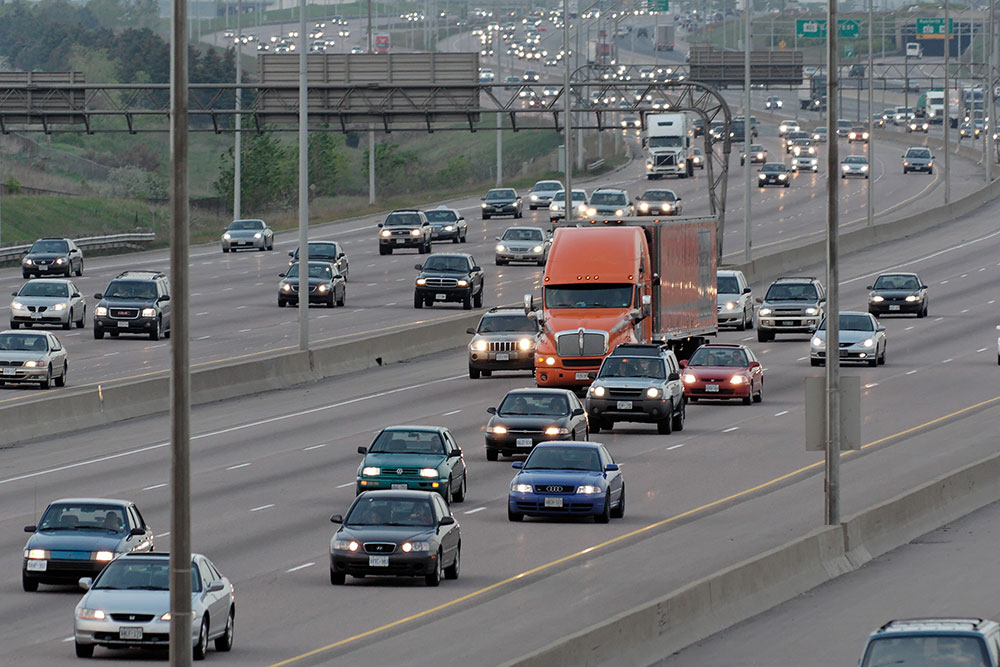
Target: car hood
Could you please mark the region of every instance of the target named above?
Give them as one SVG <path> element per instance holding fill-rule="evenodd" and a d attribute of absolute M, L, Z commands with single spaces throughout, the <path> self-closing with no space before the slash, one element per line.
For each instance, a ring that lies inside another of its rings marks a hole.
<path fill-rule="evenodd" d="M 557 416 L 527 415 L 523 416 L 513 415 L 496 415 L 491 417 L 488 423 L 488 427 L 498 424 L 502 424 L 510 430 L 543 430 L 550 426 L 567 426 L 569 422 L 569 415 Z"/>
<path fill-rule="evenodd" d="M 443 454 L 383 453 L 367 453 L 364 458 L 362 466 L 377 466 L 381 468 L 414 467 L 436 468 L 447 459 Z"/>
<path fill-rule="evenodd" d="M 515 476 L 515 482 L 529 484 L 533 486 L 544 485 L 565 485 L 598 484 L 602 485 L 606 483 L 605 477 L 602 472 L 577 470 L 523 470 Z"/>
<path fill-rule="evenodd" d="M 510 241 L 500 240 L 498 243 L 513 251 L 527 251 L 537 246 L 544 245 L 542 240 L 532 241 L 518 240 Z"/>
<path fill-rule="evenodd" d="M 507 198 L 505 199 L 498 199 L 486 200 L 484 203 L 488 206 L 510 205 L 516 202 L 516 199 L 512 198 Z"/>
<path fill-rule="evenodd" d="M 603 203 L 597 204 L 591 203 L 589 206 L 599 211 L 614 211 L 620 209 L 628 209 L 628 203 Z"/>
<path fill-rule="evenodd" d="M 122 541 L 123 537 L 119 534 L 93 530 L 83 531 L 55 530 L 41 530 L 29 536 L 25 549 L 41 549 L 65 551 L 97 551 L 102 550 L 115 551 Z"/>
<path fill-rule="evenodd" d="M 847 330 L 843 329 L 839 333 L 839 343 L 845 343 L 854 344 L 876 336 L 876 332 L 870 331 Z M 821 329 L 814 334 L 825 341 L 826 331 Z"/>
<path fill-rule="evenodd" d="M 733 293 L 717 293 L 717 305 L 724 305 L 730 302 L 738 302 L 742 295 Z"/>
<path fill-rule="evenodd" d="M 664 383 L 666 379 L 661 379 L 641 377 L 599 377 L 594 381 L 594 385 L 600 385 L 609 388 L 645 388 L 651 385 Z"/>
<path fill-rule="evenodd" d="M 455 271 L 421 271 L 418 277 L 429 278 L 431 277 L 436 278 L 452 278 L 458 280 L 464 279 L 469 281 L 471 273 Z"/>
<path fill-rule="evenodd" d="M 442 228 L 450 225 L 453 226 L 457 225 L 459 223 L 456 221 L 431 221 L 429 226 L 436 228 Z"/>
<path fill-rule="evenodd" d="M 12 350 L 8 351 L 0 351 L 0 360 L 7 361 L 21 361 L 43 359 L 47 357 L 49 353 L 42 351 L 29 351 Z"/>
<path fill-rule="evenodd" d="M 885 289 L 877 288 L 870 291 L 871 295 L 878 295 L 889 298 L 904 298 L 907 296 L 919 293 L 920 289 Z"/>
<path fill-rule="evenodd" d="M 60 258 L 66 258 L 69 254 L 65 252 L 59 253 L 40 253 L 28 253 L 24 258 L 29 258 L 33 260 L 52 260 Z"/>
<path fill-rule="evenodd" d="M 323 278 L 316 278 L 310 277 L 308 280 L 310 287 L 322 284 L 331 284 L 333 281 Z M 299 283 L 299 277 L 294 277 L 292 278 L 286 278 L 281 281 L 281 284 L 289 283 L 297 286 Z"/>
<path fill-rule="evenodd" d="M 415 540 L 432 540 L 437 536 L 434 527 L 408 526 L 388 526 L 384 525 L 372 526 L 359 526 L 343 525 L 335 534 L 333 539 L 355 539 L 361 542 L 375 542 L 379 541 L 400 543 L 404 541 Z"/>
<path fill-rule="evenodd" d="M 789 300 L 767 301 L 766 298 L 761 306 L 773 309 L 776 308 L 786 308 L 784 307 L 798 308 L 817 307 L 818 305 L 815 300 Z"/>
<path fill-rule="evenodd" d="M 688 366 L 683 370 L 697 376 L 708 375 L 712 376 L 725 375 L 733 375 L 739 373 L 746 373 L 749 369 L 746 367 L 730 366 L 707 366 L 700 365 L 696 366 Z"/>
<path fill-rule="evenodd" d="M 155 299 L 114 298 L 105 298 L 100 302 L 109 308 L 141 308 L 155 305 Z"/>
<path fill-rule="evenodd" d="M 12 299 L 25 305 L 42 306 L 48 306 L 61 303 L 68 303 L 70 299 L 69 297 L 55 297 L 33 296 L 17 296 Z"/>
<path fill-rule="evenodd" d="M 253 238 L 255 234 L 259 233 L 263 234 L 263 230 L 228 230 L 224 232 L 229 234 L 231 238 L 248 239 Z"/>
<path fill-rule="evenodd" d="M 104 610 L 108 613 L 129 613 L 152 614 L 155 619 L 170 610 L 170 591 L 158 590 L 90 589 L 77 606 Z M 201 593 L 192 593 L 192 605 L 197 612 L 198 607 L 195 603 L 200 597 Z"/>

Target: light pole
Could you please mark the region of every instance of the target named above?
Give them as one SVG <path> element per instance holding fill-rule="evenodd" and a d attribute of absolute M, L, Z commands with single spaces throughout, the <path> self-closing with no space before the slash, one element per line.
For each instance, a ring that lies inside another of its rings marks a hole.
<path fill-rule="evenodd" d="M 298 144 L 298 202 L 299 276 L 298 293 L 299 351 L 307 351 L 309 347 L 308 313 L 309 297 L 308 211 L 308 92 L 307 73 L 308 51 L 308 33 L 306 23 L 306 0 L 299 0 L 299 17 L 300 21 L 299 38 L 299 119 Z"/>
<path fill-rule="evenodd" d="M 841 442 L 840 419 L 839 323 L 839 192 L 840 170 L 836 129 L 836 120 L 839 114 L 838 94 L 840 89 L 837 46 L 838 40 L 837 1 L 829 1 L 828 6 L 828 38 L 827 47 L 828 55 L 827 126 L 829 139 L 827 161 L 827 229 L 826 250 L 827 278 L 827 299 L 825 311 L 827 316 L 826 345 L 827 360 L 825 367 L 827 436 L 826 441 L 825 470 L 826 492 L 825 512 L 827 525 L 838 525 L 840 521 L 840 460 Z"/>
<path fill-rule="evenodd" d="M 949 105 L 950 59 L 951 41 L 950 6 L 949 0 L 944 0 L 944 29 L 945 33 L 944 76 L 944 145 L 945 149 L 944 162 L 945 181 L 944 196 L 944 203 L 949 203 L 951 198 L 950 194 L 950 116 Z"/>
<path fill-rule="evenodd" d="M 871 169 L 874 164 L 874 150 L 873 95 L 873 8 L 874 0 L 868 0 L 868 42 L 867 65 L 867 107 L 868 123 L 867 159 Z M 874 213 L 873 204 L 873 190 L 876 179 L 871 178 L 867 180 L 867 224 L 870 228 L 873 224 Z M 860 89 L 857 94 L 860 100 Z"/>
<path fill-rule="evenodd" d="M 236 33 L 234 40 L 235 44 L 236 63 L 235 118 L 234 174 L 234 219 L 241 219 L 241 193 L 242 159 L 241 112 L 240 114 L 242 97 L 241 92 L 241 51 L 242 44 L 240 40 L 241 11 L 242 3 L 238 0 L 237 4 Z"/>
<path fill-rule="evenodd" d="M 574 216 L 572 189 L 572 154 L 571 150 L 572 130 L 571 108 L 570 81 L 571 76 L 569 50 L 569 12 L 568 8 L 569 0 L 563 0 L 563 27 L 564 93 L 564 146 L 565 194 L 564 198 L 565 206 L 565 220 L 568 227 Z"/>
<path fill-rule="evenodd" d="M 744 0 L 745 4 L 744 59 L 744 162 L 744 217 L 745 241 L 744 260 L 750 263 L 752 254 L 751 217 L 752 192 L 751 185 L 751 166 L 753 162 L 750 155 L 751 133 L 751 52 L 752 45 L 751 18 L 752 5 L 751 0 Z M 705 159 L 710 159 L 707 155 Z"/>

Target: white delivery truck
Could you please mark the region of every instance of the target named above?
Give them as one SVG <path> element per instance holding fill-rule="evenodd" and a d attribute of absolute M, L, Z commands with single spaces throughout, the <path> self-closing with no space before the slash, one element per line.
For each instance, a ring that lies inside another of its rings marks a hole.
<path fill-rule="evenodd" d="M 646 170 L 648 179 L 658 179 L 666 175 L 675 175 L 680 178 L 686 178 L 693 175 L 691 133 L 688 128 L 687 116 L 683 113 L 665 113 L 646 116 L 646 129 L 642 139 L 646 154 Z"/>

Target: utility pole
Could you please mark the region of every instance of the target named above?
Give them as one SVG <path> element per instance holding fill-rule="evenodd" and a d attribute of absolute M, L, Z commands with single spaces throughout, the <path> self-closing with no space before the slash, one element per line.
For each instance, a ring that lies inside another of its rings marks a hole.
<path fill-rule="evenodd" d="M 867 112 L 868 120 L 866 124 L 868 128 L 867 155 L 870 170 L 874 164 L 874 143 L 873 100 L 873 40 L 874 14 L 873 10 L 874 0 L 869 0 L 868 7 L 868 42 L 867 65 Z M 873 202 L 873 191 L 876 179 L 870 177 L 866 180 L 867 200 L 867 224 L 870 228 L 873 224 L 874 213 Z M 860 89 L 857 94 L 860 100 Z"/>
<path fill-rule="evenodd" d="M 308 317 L 309 295 L 308 217 L 309 213 L 308 188 L 308 89 L 307 74 L 308 52 L 308 34 L 306 22 L 306 0 L 299 0 L 300 27 L 299 32 L 300 45 L 299 64 L 299 106 L 298 159 L 298 205 L 299 271 L 298 292 L 299 351 L 309 350 L 309 321 Z"/>
<path fill-rule="evenodd" d="M 840 413 L 839 324 L 839 268 L 838 264 L 839 246 L 839 192 L 840 170 L 836 129 L 836 120 L 839 115 L 838 95 L 839 89 L 837 1 L 831 0 L 828 4 L 828 41 L 827 45 L 828 57 L 827 125 L 829 141 L 827 160 L 827 224 L 826 261 L 827 265 L 826 340 L 826 362 L 825 366 L 827 437 L 826 448 L 825 487 L 826 493 L 825 512 L 827 525 L 838 525 L 840 521 L 840 452 L 841 448 Z"/>
<path fill-rule="evenodd" d="M 996 75 L 996 26 L 995 5 L 997 0 L 990 0 L 989 21 L 989 69 L 987 94 L 989 95 L 990 105 L 989 122 L 987 132 L 989 145 L 987 161 L 989 165 L 988 179 L 991 183 L 993 179 L 993 164 L 996 159 L 996 137 L 998 125 L 996 118 L 996 91 L 995 87 Z"/>
<path fill-rule="evenodd" d="M 242 78 L 241 65 L 241 51 L 242 44 L 240 40 L 241 11 L 242 3 L 238 0 L 237 5 L 236 30 L 234 42 L 236 57 L 236 64 L 235 119 L 234 173 L 234 219 L 241 219 L 242 144 L 241 129 L 241 91 L 240 87 Z"/>
<path fill-rule="evenodd" d="M 951 183 L 950 176 L 950 113 L 949 109 L 950 61 L 951 40 L 950 5 L 949 0 L 944 0 L 945 47 L 944 62 L 944 111 L 943 124 L 945 153 L 944 158 L 944 176 L 945 180 L 944 197 L 944 203 L 949 203 L 951 199 L 950 187 Z"/>
<path fill-rule="evenodd" d="M 569 50 L 569 15 L 568 6 L 569 0 L 562 0 L 563 6 L 563 35 L 564 87 L 563 91 L 564 99 L 564 153 L 565 185 L 564 183 L 565 220 L 568 227 L 574 217 L 574 209 L 572 193 L 572 153 L 571 149 L 572 131 L 570 83 L 571 76 Z"/>
<path fill-rule="evenodd" d="M 499 112 L 496 115 L 496 186 L 501 187 L 503 183 L 503 161 L 502 140 L 503 114 Z M 497 69 L 494 81 L 502 81 L 502 58 L 501 54 L 502 50 L 501 38 L 499 28 L 499 23 L 496 22 L 498 29 L 493 32 L 492 43 L 496 52 L 497 62 Z M 494 13 L 499 17 L 498 4 L 494 3 Z"/>
<path fill-rule="evenodd" d="M 745 157 L 744 164 L 744 219 L 745 239 L 744 260 L 750 263 L 752 252 L 751 221 L 751 212 L 752 192 L 751 185 L 752 161 L 750 153 L 751 137 L 751 59 L 750 55 L 752 46 L 751 15 L 752 5 L 751 0 L 744 0 L 745 6 L 744 57 L 744 150 Z M 705 159 L 711 159 L 706 154 Z"/>

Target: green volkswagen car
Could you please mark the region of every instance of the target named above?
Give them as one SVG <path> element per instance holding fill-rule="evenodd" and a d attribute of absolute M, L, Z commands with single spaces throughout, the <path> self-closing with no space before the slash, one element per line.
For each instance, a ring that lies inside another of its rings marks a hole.
<path fill-rule="evenodd" d="M 467 472 L 462 450 L 447 428 L 432 426 L 391 426 L 382 430 L 368 447 L 359 447 L 358 452 L 365 456 L 358 467 L 356 493 L 376 489 L 407 489 L 439 492 L 447 502 L 461 502 L 466 498 Z"/>

